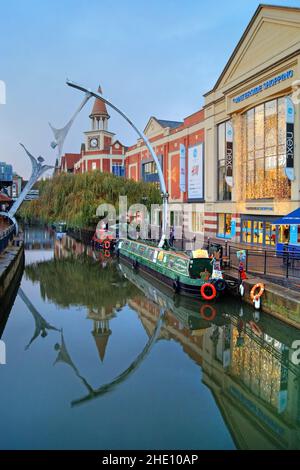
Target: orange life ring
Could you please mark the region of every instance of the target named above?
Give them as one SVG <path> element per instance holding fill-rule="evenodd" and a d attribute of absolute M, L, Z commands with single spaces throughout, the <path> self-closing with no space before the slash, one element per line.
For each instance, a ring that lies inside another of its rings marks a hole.
<path fill-rule="evenodd" d="M 256 323 L 251 320 L 249 323 L 250 326 L 252 330 L 256 335 L 260 336 L 264 333 L 262 331 Z"/>
<path fill-rule="evenodd" d="M 110 251 L 106 250 L 104 252 L 104 257 L 109 258 L 110 256 Z"/>
<path fill-rule="evenodd" d="M 212 300 L 216 297 L 217 293 L 216 289 L 214 285 L 210 283 L 206 283 L 201 286 L 200 291 L 201 295 L 204 300 Z M 211 289 L 211 295 L 207 295 L 205 292 L 206 287 Z"/>
<path fill-rule="evenodd" d="M 215 308 L 208 304 L 203 304 L 205 305 L 202 305 L 200 310 L 200 314 L 203 319 L 207 321 L 213 321 L 215 318 L 217 314 L 217 312 Z M 208 317 L 205 312 L 206 312 L 207 309 L 209 309 L 211 313 Z"/>
<path fill-rule="evenodd" d="M 252 288 L 250 292 L 250 297 L 252 301 L 259 299 L 262 295 L 265 289 L 264 284 L 262 283 L 256 283 Z M 259 289 L 259 291 L 256 295 L 256 290 Z"/>
<path fill-rule="evenodd" d="M 105 250 L 109 250 L 111 245 L 109 240 L 105 240 L 104 243 L 104 248 Z"/>

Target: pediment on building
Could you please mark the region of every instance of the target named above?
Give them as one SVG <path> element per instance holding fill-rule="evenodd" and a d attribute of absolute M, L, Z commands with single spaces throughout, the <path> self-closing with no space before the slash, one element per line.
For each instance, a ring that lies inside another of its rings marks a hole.
<path fill-rule="evenodd" d="M 300 8 L 279 7 L 264 5 L 260 5 L 256 11 L 237 46 L 226 65 L 213 90 L 229 88 L 244 80 L 246 80 L 261 71 L 300 50 Z"/>
<path fill-rule="evenodd" d="M 144 133 L 148 138 L 163 132 L 164 128 L 153 115 L 149 120 L 144 130 Z"/>

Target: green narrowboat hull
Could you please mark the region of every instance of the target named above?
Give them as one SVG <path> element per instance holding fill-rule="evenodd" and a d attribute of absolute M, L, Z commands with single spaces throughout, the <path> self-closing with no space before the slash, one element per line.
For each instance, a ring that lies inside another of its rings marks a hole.
<path fill-rule="evenodd" d="M 118 267 L 124 276 L 131 282 L 140 289 L 147 298 L 176 317 L 184 327 L 190 330 L 199 330 L 208 328 L 211 324 L 224 325 L 224 318 L 221 313 L 217 309 L 217 305 L 214 306 L 215 315 L 212 321 L 204 319 L 201 315 L 201 307 L 208 306 L 200 300 L 194 299 L 183 296 L 171 295 L 167 287 L 160 284 L 153 279 L 148 277 L 147 273 L 137 273 L 131 269 L 129 264 L 125 260 L 120 260 Z"/>
<path fill-rule="evenodd" d="M 209 258 L 193 259 L 189 258 L 186 254 L 163 250 L 157 247 L 150 246 L 145 243 L 128 240 L 120 240 L 117 247 L 117 251 L 121 259 L 125 260 L 135 268 L 145 272 L 156 280 L 168 286 L 179 294 L 201 298 L 200 289 L 203 284 L 208 281 L 200 277 L 201 272 L 206 271 L 209 275 L 212 270 L 211 264 Z"/>

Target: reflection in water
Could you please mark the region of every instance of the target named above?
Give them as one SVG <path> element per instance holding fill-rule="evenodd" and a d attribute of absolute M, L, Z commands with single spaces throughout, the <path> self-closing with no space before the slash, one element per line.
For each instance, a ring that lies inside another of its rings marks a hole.
<path fill-rule="evenodd" d="M 87 388 L 90 394 L 93 395 L 94 392 L 93 389 L 90 385 L 85 379 L 79 372 L 76 366 L 72 360 L 70 355 L 68 352 L 66 344 L 64 339 L 63 332 L 62 330 L 61 332 L 61 340 L 60 344 L 58 343 L 55 344 L 55 350 L 59 352 L 58 353 L 57 357 L 54 363 L 54 365 L 60 362 L 64 363 L 72 368 L 78 378 L 82 381 L 83 385 Z"/>
<path fill-rule="evenodd" d="M 300 369 L 292 361 L 292 342 L 299 336 L 297 331 L 266 315 L 260 315 L 230 298 L 213 306 L 216 315 L 210 315 L 211 308 L 205 316 L 202 302 L 170 295 L 169 291 L 140 275 L 125 264 L 119 264 L 117 259 L 104 257 L 103 253 L 97 252 L 67 237 L 56 241 L 54 248 L 55 258 L 50 260 L 28 264 L 25 274 L 27 281 L 39 284 L 41 298 L 46 302 L 51 302 L 60 308 L 80 307 L 86 309 L 86 318 L 93 323 L 90 331 L 100 359 L 92 365 L 99 370 L 111 362 L 112 349 L 107 352 L 107 346 L 114 333 L 115 320 L 124 314 L 125 307 L 136 313 L 148 339 L 133 361 L 108 382 L 92 386 L 85 361 L 78 366 L 78 357 L 74 358 L 72 336 L 66 341 L 66 325 L 63 330 L 49 323 L 36 309 L 34 300 L 29 300 L 24 290 L 20 290 L 20 295 L 35 318 L 35 332 L 29 344 L 40 336 L 45 336 L 50 329 L 57 336 L 55 347 L 58 354 L 54 364 L 61 363 L 68 365 L 87 391 L 87 395 L 72 401 L 73 406 L 107 394 L 131 376 L 150 353 L 157 340 L 173 341 L 180 345 L 184 354 L 202 371 L 201 378 L 210 391 L 237 448 L 246 449 L 287 449 L 300 448 L 300 398 L 299 387 Z M 201 400 L 201 387 L 199 382 L 199 396 L 191 397 L 196 410 Z M 87 341 L 82 331 L 82 345 Z"/>
<path fill-rule="evenodd" d="M 23 273 L 24 269 L 24 259 L 23 259 L 18 267 L 14 277 L 10 283 L 10 284 L 4 295 L 0 297 L 0 340 L 4 330 L 10 313 L 15 301 L 18 291 Z"/>
<path fill-rule="evenodd" d="M 135 371 L 150 352 L 152 347 L 155 343 L 159 335 L 163 320 L 164 310 L 160 308 L 160 315 L 158 320 L 156 323 L 155 328 L 149 340 L 142 351 L 130 365 L 128 368 L 127 368 L 113 380 L 108 383 L 103 385 L 96 390 L 93 390 L 92 394 L 89 395 L 81 399 L 73 401 L 71 405 L 76 405 L 84 402 L 94 397 L 98 397 L 114 390 L 116 386 L 123 382 Z"/>
<path fill-rule="evenodd" d="M 54 244 L 53 237 L 53 230 L 49 228 L 40 226 L 36 226 L 25 229 L 24 234 L 24 246 L 26 250 L 48 250 L 53 249 Z"/>
<path fill-rule="evenodd" d="M 24 302 L 33 316 L 35 323 L 35 330 L 33 335 L 31 339 L 25 348 L 27 350 L 35 339 L 40 336 L 44 338 L 48 335 L 47 329 L 48 330 L 60 331 L 59 329 L 55 327 L 48 323 L 36 309 L 24 292 L 21 287 L 18 292 L 18 293 L 20 297 Z"/>
<path fill-rule="evenodd" d="M 86 283 L 96 290 L 95 295 L 89 290 L 89 307 L 87 318 L 93 321 L 93 329 L 92 334 L 95 340 L 101 362 L 103 362 L 108 340 L 112 332 L 109 326 L 109 321 L 115 316 L 115 312 L 120 310 L 126 303 L 128 297 L 139 295 L 138 289 L 131 283 L 124 279 L 121 272 L 116 269 L 116 261 L 111 258 L 102 259 L 102 252 L 98 253 L 98 260 L 102 260 L 101 265 L 105 275 L 101 271 L 101 290 L 99 286 L 99 276 L 95 275 L 96 270 L 99 274 L 99 266 L 93 262 L 96 255 L 91 249 L 67 237 L 57 241 L 55 247 L 56 259 L 50 261 L 38 263 L 26 267 L 26 275 L 32 280 L 41 282 L 41 295 L 64 305 L 66 301 L 66 292 L 65 285 L 70 282 L 74 285 L 75 279 L 80 281 L 74 286 L 78 296 L 72 295 L 68 303 L 81 304 L 86 297 Z M 59 352 L 55 363 L 62 362 L 70 366 L 88 390 L 89 394 L 83 398 L 73 401 L 72 405 L 79 404 L 112 391 L 115 387 L 126 379 L 134 372 L 149 353 L 159 334 L 165 309 L 161 308 L 154 330 L 142 351 L 130 365 L 112 381 L 95 389 L 81 375 L 68 352 L 63 333 L 61 333 L 61 344 L 57 343 L 55 347 Z M 59 330 L 48 324 L 36 310 L 21 290 L 21 296 L 33 314 L 37 325 L 35 334 L 31 342 L 39 335 L 41 330 L 52 329 Z M 53 280 L 50 273 L 54 272 L 53 265 L 55 263 L 55 289 L 53 289 Z M 111 286 L 117 287 L 112 296 Z M 68 250 L 71 244 L 73 251 Z"/>

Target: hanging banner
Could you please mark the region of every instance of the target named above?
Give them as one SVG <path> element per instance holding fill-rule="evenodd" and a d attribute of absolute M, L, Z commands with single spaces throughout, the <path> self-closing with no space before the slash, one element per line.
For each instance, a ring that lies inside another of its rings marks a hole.
<path fill-rule="evenodd" d="M 290 97 L 286 97 L 286 164 L 285 173 L 288 179 L 292 182 L 295 178 L 294 165 L 294 118 L 295 116 L 293 103 Z"/>
<path fill-rule="evenodd" d="M 180 190 L 181 192 L 185 192 L 186 190 L 186 152 L 185 145 L 181 144 L 180 145 Z"/>
<path fill-rule="evenodd" d="M 195 146 L 188 149 L 188 200 L 202 200 L 204 196 L 203 185 L 203 143 Z"/>
<path fill-rule="evenodd" d="M 227 120 L 226 125 L 226 148 L 225 163 L 226 171 L 225 176 L 225 180 L 228 186 L 232 187 L 233 185 L 233 131 L 232 122 Z"/>

